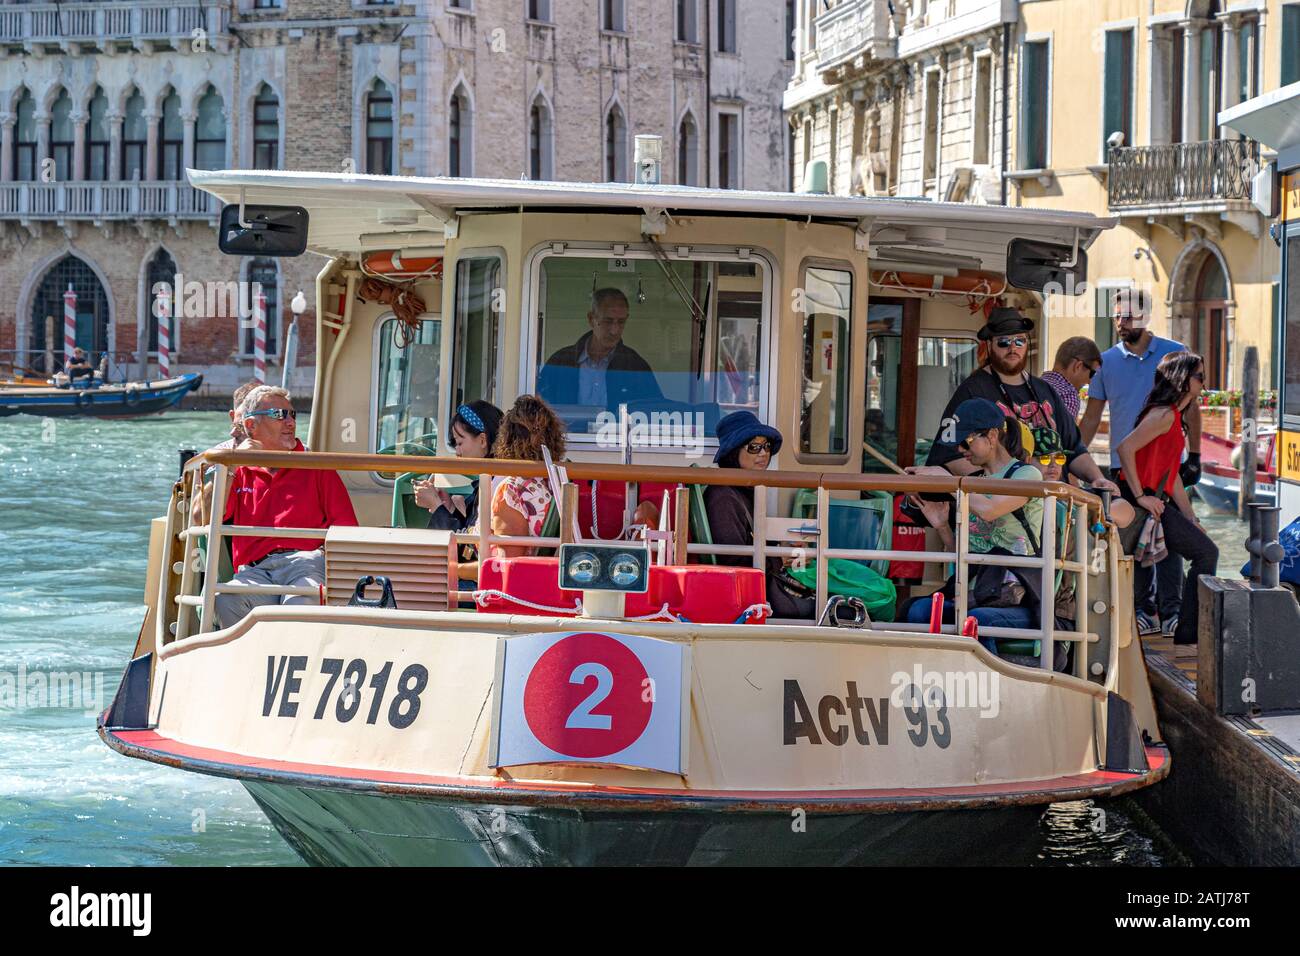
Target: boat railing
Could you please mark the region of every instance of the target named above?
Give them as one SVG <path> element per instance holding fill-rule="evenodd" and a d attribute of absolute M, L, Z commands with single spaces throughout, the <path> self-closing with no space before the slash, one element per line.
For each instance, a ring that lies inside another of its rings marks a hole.
<path fill-rule="evenodd" d="M 985 478 L 777 471 L 565 462 L 568 480 L 624 483 L 630 490 L 641 482 L 676 486 L 674 527 L 686 527 L 685 485 L 724 485 L 754 488 L 756 541 L 749 547 L 686 542 L 683 535 L 673 539 L 672 563 L 699 555 L 744 555 L 762 569 L 770 556 L 816 561 L 816 607 L 824 607 L 828 596 L 827 563 L 831 558 L 955 564 L 954 624 L 941 626 L 944 633 L 958 633 L 969 612 L 971 567 L 990 565 L 1036 570 L 1041 576 L 1040 619 L 1036 628 L 980 627 L 981 636 L 1040 640 L 1040 666 L 1051 669 L 1057 641 L 1097 643 L 1102 635 L 1087 630 L 1093 576 L 1109 589 L 1104 603 L 1112 613 L 1119 603 L 1117 565 L 1118 541 L 1112 524 L 1096 533 L 1102 510 L 1098 497 L 1066 483 Z M 541 462 L 344 453 L 219 450 L 191 458 L 174 490 L 165 533 L 170 547 L 159 587 L 158 644 L 215 629 L 214 602 L 219 593 L 316 596 L 318 588 L 225 583 L 218 581 L 223 538 L 248 535 L 321 540 L 326 529 L 227 525 L 223 520 L 228 469 L 242 465 L 374 473 L 477 474 L 485 476 L 547 478 L 546 467 Z M 867 492 L 952 494 L 957 511 L 955 549 L 934 551 L 830 547 L 829 516 L 833 492 Z M 969 540 L 970 496 L 977 493 L 1043 498 L 1039 556 L 972 553 Z M 493 494 L 482 496 L 478 530 L 451 533 L 453 544 L 476 544 L 480 555 L 488 555 L 494 547 L 555 547 L 572 538 L 578 489 L 570 483 L 560 492 L 560 537 L 513 536 L 492 534 Z M 768 516 L 765 503 L 768 489 L 814 489 L 815 513 L 808 519 Z M 1075 629 L 1058 629 L 1055 618 L 1056 574 L 1075 575 Z M 208 465 L 213 466 L 211 500 L 205 519 L 191 522 L 191 511 Z M 1057 540 L 1057 502 L 1073 510 L 1073 547 Z M 455 561 L 449 566 L 448 601 L 454 608 L 467 594 L 457 590 Z M 891 630 L 926 631 L 928 624 L 880 623 Z M 1075 675 L 1083 677 L 1087 653 L 1075 653 Z M 1109 656 L 1114 664 L 1118 641 L 1110 640 Z M 1105 560 L 1097 559 L 1104 539 Z"/>

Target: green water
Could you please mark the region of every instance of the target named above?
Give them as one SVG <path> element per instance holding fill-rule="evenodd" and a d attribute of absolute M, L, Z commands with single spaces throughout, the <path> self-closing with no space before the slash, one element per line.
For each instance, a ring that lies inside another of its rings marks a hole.
<path fill-rule="evenodd" d="M 139 632 L 150 520 L 161 512 L 177 469 L 177 447 L 203 449 L 226 438 L 225 414 L 180 412 L 135 421 L 43 420 L 23 416 L 0 419 L 0 675 L 38 672 L 89 675 L 79 700 L 0 702 L 0 864 L 119 865 L 285 865 L 299 862 L 239 784 L 121 757 L 102 744 L 95 733 L 95 715 L 111 699 Z M 1126 803 L 1096 806 L 1086 801 L 1052 806 L 1021 846 L 1007 848 L 1005 857 L 991 862 L 1031 865 L 1159 865 L 1180 861 L 1178 853 L 1135 819 Z M 1227 557 L 1233 535 L 1245 539 L 1234 520 L 1210 518 L 1207 522 L 1225 552 L 1222 570 L 1233 568 Z M 96 677 L 101 683 L 103 699 L 93 700 Z"/>

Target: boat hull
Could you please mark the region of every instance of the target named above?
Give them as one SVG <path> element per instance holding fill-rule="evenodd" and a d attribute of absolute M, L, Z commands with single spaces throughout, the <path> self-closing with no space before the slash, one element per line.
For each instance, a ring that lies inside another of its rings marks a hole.
<path fill-rule="evenodd" d="M 160 413 L 177 404 L 188 394 L 199 387 L 204 379 L 201 375 L 188 374 L 177 379 L 161 383 L 134 383 L 75 390 L 50 387 L 30 387 L 0 390 L 0 417 L 21 414 L 37 415 L 43 417 L 76 417 L 117 418 L 134 417 Z"/>
<path fill-rule="evenodd" d="M 799 819 L 793 812 L 749 813 L 703 810 L 593 810 L 576 807 L 472 803 L 442 798 L 420 798 L 245 781 L 244 785 L 284 839 L 306 862 L 318 865 L 484 866 L 899 865 L 962 865 L 1000 857 L 1007 847 L 1030 834 L 1043 811 L 1043 805 L 937 811 L 820 814 L 812 810 Z"/>
<path fill-rule="evenodd" d="M 1239 477 L 1215 474 L 1207 471 L 1195 486 L 1197 494 L 1215 512 L 1236 514 L 1238 510 L 1240 487 Z M 1276 483 L 1261 480 L 1255 485 L 1255 501 L 1272 505 L 1276 499 Z"/>

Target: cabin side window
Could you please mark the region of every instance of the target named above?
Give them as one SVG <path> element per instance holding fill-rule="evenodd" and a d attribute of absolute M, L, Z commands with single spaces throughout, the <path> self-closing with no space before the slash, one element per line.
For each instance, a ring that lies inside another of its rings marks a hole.
<path fill-rule="evenodd" d="M 454 318 L 452 410 L 461 404 L 482 399 L 499 405 L 497 376 L 498 338 L 504 306 L 504 289 L 502 285 L 502 260 L 496 256 L 479 256 L 459 259 L 456 266 Z"/>
<path fill-rule="evenodd" d="M 768 281 L 766 266 L 755 259 L 655 258 L 651 252 L 619 250 L 623 255 L 545 254 L 534 274 L 536 392 L 557 410 L 573 438 L 606 447 L 618 445 L 620 407 L 626 407 L 632 445 L 667 449 L 679 444 L 700 454 L 699 441 L 714 438 L 717 420 L 729 412 L 745 408 L 763 417 L 762 376 Z"/>
<path fill-rule="evenodd" d="M 1285 283 L 1282 306 L 1285 325 L 1285 344 L 1286 354 L 1284 366 L 1286 379 L 1284 390 L 1285 401 L 1284 414 L 1287 418 L 1300 418 L 1300 233 L 1293 232 L 1285 239 L 1284 254 L 1286 260 L 1284 270 Z M 1288 422 L 1289 427 L 1295 427 L 1295 422 Z"/>
<path fill-rule="evenodd" d="M 437 454 L 437 416 L 441 339 L 441 323 L 436 319 L 422 319 L 414 327 L 396 318 L 387 318 L 378 325 L 377 336 L 376 418 L 374 432 L 374 450 L 378 453 L 413 454 Z"/>
<path fill-rule="evenodd" d="M 803 318 L 802 382 L 799 427 L 799 450 L 802 455 L 843 455 L 847 453 L 849 368 L 852 294 L 852 273 L 846 269 L 806 265 L 795 303 L 796 310 Z"/>
<path fill-rule="evenodd" d="M 919 300 L 875 300 L 868 306 L 867 385 L 863 441 L 898 465 L 906 466 L 925 461 L 937 433 L 943 410 L 956 387 L 977 368 L 978 341 L 968 333 L 919 330 Z M 863 449 L 863 471 L 880 473 L 890 470 L 873 455 Z"/>

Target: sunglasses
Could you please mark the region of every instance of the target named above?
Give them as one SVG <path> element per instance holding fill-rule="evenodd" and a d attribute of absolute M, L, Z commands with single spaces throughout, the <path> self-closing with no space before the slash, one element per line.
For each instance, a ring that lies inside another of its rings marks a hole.
<path fill-rule="evenodd" d="M 1014 347 L 1019 348 L 1024 348 L 1027 344 L 1027 339 L 1021 335 L 1017 337 L 1002 337 L 995 340 L 997 347 L 1003 349 Z"/>
<path fill-rule="evenodd" d="M 296 411 L 292 409 L 278 409 L 273 409 L 251 412 L 244 415 L 245 420 L 246 418 L 265 416 L 281 422 L 286 419 L 296 420 Z"/>
<path fill-rule="evenodd" d="M 983 437 L 982 434 L 977 432 L 970 435 L 957 444 L 959 449 L 970 452 L 973 440 L 978 437 Z"/>
<path fill-rule="evenodd" d="M 1037 456 L 1038 462 L 1045 467 L 1053 464 L 1062 467 L 1066 464 L 1067 456 L 1063 453 L 1055 453 L 1051 454 L 1046 454 Z"/>
<path fill-rule="evenodd" d="M 745 450 L 751 455 L 756 456 L 765 452 L 769 454 L 772 452 L 772 446 L 770 442 L 766 441 L 754 441 L 749 443 L 745 446 Z"/>

